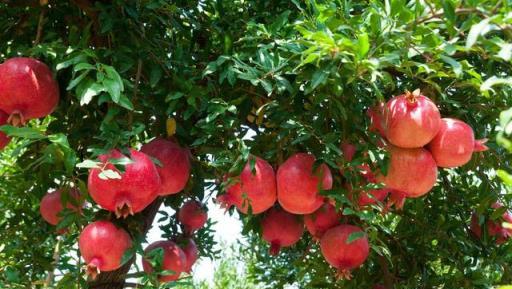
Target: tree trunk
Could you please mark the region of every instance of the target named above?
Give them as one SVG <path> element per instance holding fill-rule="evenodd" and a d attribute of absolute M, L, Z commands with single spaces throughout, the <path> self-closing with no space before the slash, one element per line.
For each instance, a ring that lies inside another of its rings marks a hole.
<path fill-rule="evenodd" d="M 89 281 L 89 289 L 120 289 L 124 288 L 125 283 L 126 279 L 126 275 L 130 269 L 136 258 L 137 257 L 133 257 L 132 259 L 125 263 L 122 267 L 117 270 L 108 272 L 100 273 L 94 281 Z M 148 234 L 147 233 L 150 228 L 162 202 L 162 198 L 160 197 L 156 200 L 140 213 L 144 218 L 143 235 Z"/>

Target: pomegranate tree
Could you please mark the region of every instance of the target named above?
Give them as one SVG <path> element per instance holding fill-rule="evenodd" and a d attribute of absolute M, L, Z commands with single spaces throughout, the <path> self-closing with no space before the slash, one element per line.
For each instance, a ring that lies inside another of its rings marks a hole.
<path fill-rule="evenodd" d="M 419 89 L 412 93 L 408 92 L 402 95 L 393 98 L 387 102 L 384 110 L 385 128 L 386 137 L 393 145 L 404 148 L 417 148 L 422 147 L 431 141 L 439 131 L 441 123 L 440 112 L 434 103 L 428 98 L 420 94 Z"/>
<path fill-rule="evenodd" d="M 440 130 L 432 141 L 428 144 L 428 148 L 432 154 L 438 166 L 446 168 L 452 168 L 464 165 L 470 161 L 472 156 L 473 152 L 480 152 L 488 149 L 484 144 L 487 139 L 479 140 L 475 140 L 473 129 L 469 125 L 462 121 L 450 118 L 443 118 L 441 122 Z"/>
<path fill-rule="evenodd" d="M 144 250 L 145 256 L 142 261 L 144 271 L 149 274 L 154 271 L 153 265 L 158 264 L 156 267 L 160 271 L 171 271 L 173 272 L 158 274 L 158 278 L 160 282 L 167 282 L 176 281 L 180 276 L 182 272 L 185 272 L 187 259 L 185 254 L 181 248 L 171 241 L 158 241 L 153 243 Z M 157 249 L 161 249 L 163 252 L 162 260 L 155 256 L 158 254 Z M 152 266 L 150 262 L 154 262 Z"/>
<path fill-rule="evenodd" d="M 17 57 L 8 60 L 0 65 L 0 109 L 9 115 L 7 122 L 15 126 L 24 125 L 28 120 L 43 117 L 51 113 L 57 105 L 59 100 L 59 90 L 57 82 L 53 78 L 52 73 L 48 67 L 43 63 L 33 58 Z"/>
<path fill-rule="evenodd" d="M 86 226 L 81 233 L 79 237 L 79 249 L 81 255 L 85 261 L 87 268 L 87 274 L 91 276 L 93 280 L 100 272 L 116 270 L 122 266 L 122 258 L 124 254 L 132 245 L 132 241 L 129 235 L 124 229 L 116 227 L 113 223 L 106 221 L 96 221 Z"/>
<path fill-rule="evenodd" d="M 293 245 L 300 240 L 304 230 L 304 225 L 297 216 L 284 211 L 284 210 L 277 208 L 271 208 L 265 215 L 261 223 L 262 227 L 262 238 L 271 245 L 269 251 L 271 255 L 277 255 L 282 247 L 288 247 Z"/>
<path fill-rule="evenodd" d="M 304 216 L 304 221 L 306 228 L 313 238 L 319 240 L 327 230 L 340 224 L 340 220 L 342 217 L 342 213 L 337 211 L 335 207 L 332 204 L 326 203 L 316 211 L 314 213 Z"/>
<path fill-rule="evenodd" d="M 286 160 L 279 168 L 277 172 L 277 186 L 278 200 L 283 209 L 291 213 L 298 214 L 309 214 L 314 212 L 323 204 L 324 198 L 319 193 L 319 189 L 328 190 L 332 188 L 332 175 L 327 165 L 322 164 L 313 171 L 313 165 L 316 159 L 313 155 L 305 153 L 297 153 Z"/>
<path fill-rule="evenodd" d="M 0 150 L 4 148 L 10 141 L 10 139 L 5 133 L 1 132 L 0 133 Z M 0 126 L 6 125 L 9 115 L 3 111 L 0 110 Z"/>
<path fill-rule="evenodd" d="M 364 263 L 369 254 L 369 244 L 366 234 L 357 226 L 343 224 L 328 230 L 323 236 L 320 241 L 321 252 L 328 263 L 337 269 L 339 278 L 347 279 L 351 279 L 351 270 L 356 269 Z M 362 234 L 359 237 L 355 234 Z"/>
<path fill-rule="evenodd" d="M 107 154 L 98 156 L 101 163 L 100 167 L 91 169 L 89 173 L 88 184 L 89 193 L 94 201 L 104 209 L 110 211 L 115 212 L 117 218 L 129 216 L 141 211 L 149 205 L 156 197 L 161 185 L 160 177 L 156 168 L 150 157 L 141 152 L 129 149 L 130 156 L 125 156 L 118 150 L 113 150 Z M 124 172 L 119 171 L 112 162 L 123 158 L 128 158 L 130 162 L 124 166 Z"/>
<path fill-rule="evenodd" d="M 224 207 L 228 208 L 233 205 L 242 213 L 247 214 L 250 206 L 252 214 L 258 214 L 263 212 L 273 206 L 276 200 L 276 180 L 274 171 L 271 165 L 263 159 L 256 157 L 254 167 L 254 173 L 251 169 L 250 160 L 245 166 L 240 175 L 235 179 L 235 183 L 228 186 L 225 194 L 218 197 L 217 201 L 223 204 Z"/>
<path fill-rule="evenodd" d="M 199 256 L 198 249 L 193 239 L 190 238 L 185 240 L 182 247 L 181 247 L 186 257 L 186 264 L 184 268 L 184 272 L 190 273 L 192 269 L 193 266 L 197 260 Z"/>
<path fill-rule="evenodd" d="M 382 202 L 386 198 L 389 193 L 390 189 L 386 188 L 379 189 L 372 189 L 367 191 L 361 190 L 358 193 L 357 205 L 360 207 L 364 207 L 372 204 L 376 204 L 378 202 Z M 379 182 L 371 169 L 367 164 L 359 165 L 359 172 L 363 179 L 360 185 L 375 184 Z M 348 186 L 349 193 L 348 197 L 352 200 L 353 196 L 356 192 L 354 192 L 351 186 Z"/>
<path fill-rule="evenodd" d="M 181 224 L 183 224 L 185 232 L 189 234 L 203 227 L 207 220 L 207 214 L 206 210 L 203 205 L 199 202 L 194 200 L 190 200 L 183 204 L 178 213 L 178 219 Z"/>
<path fill-rule="evenodd" d="M 189 179 L 191 167 L 190 162 L 190 154 L 189 150 L 180 147 L 179 145 L 172 141 L 160 138 L 157 138 L 141 147 L 141 152 L 157 159 L 161 164 L 161 166 L 156 165 L 162 184 L 158 195 L 170 195 L 178 193 L 183 190 Z"/>
<path fill-rule="evenodd" d="M 63 189 L 48 192 L 41 200 L 40 205 L 40 213 L 44 220 L 50 224 L 55 226 L 62 220 L 60 215 L 64 208 L 64 206 L 69 209 L 79 212 L 81 209 L 81 200 L 79 191 L 74 188 L 70 188 L 67 192 Z M 65 192 L 65 197 L 63 193 L 63 192 Z"/>

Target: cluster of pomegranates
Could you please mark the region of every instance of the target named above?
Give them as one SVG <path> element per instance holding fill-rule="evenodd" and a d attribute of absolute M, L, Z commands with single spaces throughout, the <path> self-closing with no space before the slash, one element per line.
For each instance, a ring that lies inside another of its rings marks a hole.
<path fill-rule="evenodd" d="M 0 65 L 0 126 L 8 124 L 15 126 L 25 125 L 28 120 L 48 116 L 56 107 L 59 100 L 59 88 L 57 83 L 53 78 L 51 71 L 45 64 L 33 58 L 19 57 L 15 57 L 7 60 Z M 3 149 L 10 141 L 9 137 L 4 133 L 0 132 L 0 149 Z"/>

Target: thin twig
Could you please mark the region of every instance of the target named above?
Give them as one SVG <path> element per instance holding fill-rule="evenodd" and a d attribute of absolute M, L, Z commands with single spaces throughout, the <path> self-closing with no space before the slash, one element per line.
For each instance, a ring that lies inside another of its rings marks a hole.
<path fill-rule="evenodd" d="M 45 287 L 49 287 L 52 285 L 54 277 L 54 272 L 56 267 L 57 267 L 59 259 L 60 259 L 60 250 L 61 240 L 60 236 L 58 237 L 57 238 L 57 242 L 55 246 L 53 257 L 52 268 L 49 270 L 48 275 L 45 281 Z"/>
<path fill-rule="evenodd" d="M 34 44 L 35 46 L 39 44 L 41 40 L 42 36 L 43 28 L 44 24 L 44 20 L 47 8 L 46 7 L 42 7 L 41 10 L 39 17 L 38 25 L 37 30 L 36 37 L 34 41 Z"/>

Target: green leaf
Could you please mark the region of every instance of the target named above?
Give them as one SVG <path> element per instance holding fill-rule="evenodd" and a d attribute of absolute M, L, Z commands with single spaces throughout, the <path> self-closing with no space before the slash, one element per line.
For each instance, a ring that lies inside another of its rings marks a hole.
<path fill-rule="evenodd" d="M 441 55 L 440 57 L 443 61 L 452 66 L 454 72 L 457 77 L 460 77 L 462 73 L 462 65 L 457 61 L 449 56 Z"/>
<path fill-rule="evenodd" d="M 33 139 L 37 140 L 46 138 L 46 136 L 44 135 L 39 131 L 33 128 L 27 127 L 15 127 L 7 125 L 5 125 L 0 127 L 0 131 L 5 132 L 8 136 L 12 137 L 16 137 L 28 139 Z"/>
<path fill-rule="evenodd" d="M 363 59 L 367 54 L 369 50 L 370 46 L 368 34 L 366 33 L 361 33 L 358 38 L 358 49 L 357 54 L 358 52 L 359 59 Z"/>
<path fill-rule="evenodd" d="M 100 168 L 101 166 L 101 162 L 99 162 L 91 160 L 85 160 L 75 166 L 78 168 Z"/>
<path fill-rule="evenodd" d="M 119 103 L 122 89 L 121 90 L 122 87 L 118 81 L 109 78 L 105 78 L 102 83 L 105 89 L 109 94 L 111 98 L 114 103 Z"/>
<path fill-rule="evenodd" d="M 354 232 L 349 235 L 346 241 L 346 244 L 349 244 L 361 238 L 365 237 L 366 234 L 364 232 L 360 231 L 358 232 Z"/>
<path fill-rule="evenodd" d="M 489 24 L 492 19 L 493 18 L 487 18 L 476 24 L 471 27 L 471 28 L 466 41 L 466 49 L 468 49 L 472 47 L 476 42 L 477 41 L 479 36 L 483 36 L 487 33 L 492 30 L 492 28 L 490 24 Z"/>
<path fill-rule="evenodd" d="M 111 170 L 107 169 L 102 171 L 98 174 L 98 177 L 103 180 L 114 179 L 121 179 L 122 177 L 118 172 Z"/>
<path fill-rule="evenodd" d="M 492 87 L 496 85 L 501 85 L 503 84 L 512 86 L 512 77 L 504 78 L 499 78 L 495 76 L 492 76 L 483 83 L 481 84 L 480 89 L 481 91 L 485 91 L 492 90 Z"/>

